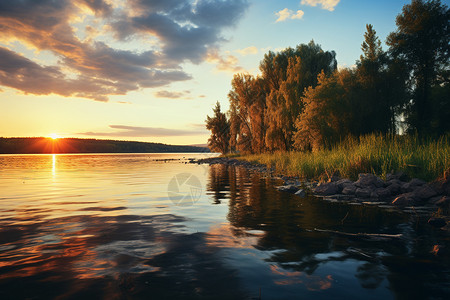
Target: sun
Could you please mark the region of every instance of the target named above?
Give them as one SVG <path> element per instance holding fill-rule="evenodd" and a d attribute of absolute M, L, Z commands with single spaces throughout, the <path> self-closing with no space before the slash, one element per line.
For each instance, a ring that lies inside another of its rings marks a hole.
<path fill-rule="evenodd" d="M 55 133 L 51 133 L 49 136 L 51 139 L 55 140 L 61 138 L 61 136 L 59 136 L 59 135 Z"/>

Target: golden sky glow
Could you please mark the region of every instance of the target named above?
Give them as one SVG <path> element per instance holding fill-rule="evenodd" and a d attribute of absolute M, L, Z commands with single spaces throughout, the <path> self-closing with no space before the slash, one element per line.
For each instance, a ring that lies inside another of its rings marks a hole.
<path fill-rule="evenodd" d="M 258 73 L 259 62 L 269 50 L 276 51 L 314 40 L 326 50 L 335 50 L 340 66 L 352 66 L 359 57 L 366 22 L 372 23 L 382 39 L 395 28 L 395 16 L 408 1 L 368 1 L 312 0 L 292 1 L 226 0 L 220 1 L 198 0 L 173 0 L 161 1 L 127 0 L 120 1 L 104 0 L 93 1 L 83 0 L 25 1 L 3 1 L 0 11 L 0 137 L 47 136 L 54 131 L 64 137 L 134 140 L 178 144 L 205 144 L 209 135 L 204 126 L 204 121 L 217 100 L 227 109 L 227 97 L 233 73 L 240 72 Z"/>

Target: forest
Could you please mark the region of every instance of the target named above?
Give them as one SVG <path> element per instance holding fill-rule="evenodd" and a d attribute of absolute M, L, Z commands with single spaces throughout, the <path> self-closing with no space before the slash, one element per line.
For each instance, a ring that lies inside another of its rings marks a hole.
<path fill-rule="evenodd" d="M 224 113 L 218 101 L 211 116 L 207 116 L 206 127 L 212 133 L 207 143 L 212 151 L 224 153 L 245 153 L 250 154 L 297 151 L 304 152 L 315 152 L 330 148 L 349 138 L 356 139 L 369 135 L 380 135 L 385 137 L 414 136 L 414 140 L 429 139 L 438 139 L 450 132 L 450 25 L 450 9 L 438 0 L 414 0 L 405 6 L 396 18 L 396 30 L 388 35 L 386 40 L 387 50 L 383 50 L 382 44 L 373 26 L 367 23 L 361 46 L 361 55 L 354 68 L 338 68 L 335 51 L 327 51 L 314 41 L 278 52 L 267 52 L 259 65 L 260 74 L 256 76 L 244 73 L 234 74 L 228 95 L 229 110 Z"/>
<path fill-rule="evenodd" d="M 66 153 L 170 153 L 201 152 L 210 152 L 207 148 L 188 146 L 169 145 L 158 143 L 137 142 L 127 141 L 105 140 L 90 139 L 64 138 L 54 139 L 42 137 L 34 138 L 0 138 L 0 154 L 43 154 Z"/>

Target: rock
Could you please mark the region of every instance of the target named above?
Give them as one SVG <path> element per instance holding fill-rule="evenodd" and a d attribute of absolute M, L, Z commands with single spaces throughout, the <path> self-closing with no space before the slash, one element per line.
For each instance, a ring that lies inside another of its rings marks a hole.
<path fill-rule="evenodd" d="M 386 179 L 388 181 L 396 180 L 403 181 L 405 181 L 404 182 L 408 180 L 408 176 L 403 172 L 399 171 L 401 172 L 396 172 L 395 174 L 389 173 L 391 174 L 387 174 Z"/>
<path fill-rule="evenodd" d="M 383 180 L 372 174 L 368 173 L 362 173 L 358 175 L 358 179 L 355 183 L 356 186 L 360 188 L 373 187 L 377 188 L 382 187 L 384 187 L 385 184 Z"/>
<path fill-rule="evenodd" d="M 439 228 L 443 227 L 446 225 L 446 221 L 444 220 L 446 219 L 433 217 L 428 220 L 428 224 L 434 227 Z"/>
<path fill-rule="evenodd" d="M 448 196 L 444 196 L 434 204 L 438 205 L 437 206 L 445 208 L 450 208 L 450 197 Z"/>
<path fill-rule="evenodd" d="M 371 197 L 372 198 L 376 198 L 381 200 L 389 198 L 391 195 L 391 193 L 389 189 L 387 188 L 377 188 L 376 190 L 372 192 Z"/>
<path fill-rule="evenodd" d="M 409 182 L 402 185 L 402 191 L 405 192 L 411 192 L 416 189 L 416 188 L 425 184 L 426 184 L 426 182 L 417 178 L 414 178 Z"/>
<path fill-rule="evenodd" d="M 450 179 L 448 178 L 444 178 L 431 183 L 432 187 L 439 193 L 437 194 L 441 194 L 445 195 L 450 196 Z"/>
<path fill-rule="evenodd" d="M 353 182 L 351 180 L 347 179 L 342 179 L 337 181 L 336 182 L 336 183 L 340 191 L 342 191 L 348 184 L 352 184 L 353 186 Z"/>
<path fill-rule="evenodd" d="M 368 188 L 357 188 L 355 192 L 355 195 L 359 198 L 369 198 L 371 196 L 372 190 Z"/>
<path fill-rule="evenodd" d="M 354 195 L 356 192 L 356 186 L 352 183 L 348 183 L 343 185 L 342 194 L 347 195 Z"/>
<path fill-rule="evenodd" d="M 403 207 L 404 206 L 413 206 L 416 202 L 416 200 L 413 193 L 405 193 L 400 195 L 393 200 L 391 204 L 396 205 L 394 206 L 399 206 Z"/>
<path fill-rule="evenodd" d="M 394 182 L 388 186 L 387 189 L 390 193 L 392 195 L 398 195 L 402 190 L 401 185 L 395 182 Z"/>
<path fill-rule="evenodd" d="M 338 186 L 337 186 L 336 182 L 330 182 L 326 183 L 322 183 L 317 186 L 314 190 L 315 193 L 321 195 L 328 196 L 326 195 L 331 195 L 335 194 L 339 192 Z"/>
<path fill-rule="evenodd" d="M 291 193 L 295 193 L 300 189 L 294 185 L 284 185 L 282 186 L 278 186 L 277 189 L 279 191 Z"/>
<path fill-rule="evenodd" d="M 302 198 L 306 197 L 306 193 L 303 189 L 299 189 L 296 193 L 295 191 L 295 195 L 296 195 Z"/>
<path fill-rule="evenodd" d="M 415 195 L 419 198 L 423 200 L 426 200 L 435 196 L 438 194 L 430 185 L 426 184 L 424 185 L 423 185 L 414 190 Z"/>

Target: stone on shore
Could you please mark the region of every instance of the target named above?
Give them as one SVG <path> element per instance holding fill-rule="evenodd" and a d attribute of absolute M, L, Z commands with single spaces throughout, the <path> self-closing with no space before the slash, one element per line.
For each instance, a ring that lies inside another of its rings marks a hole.
<path fill-rule="evenodd" d="M 299 189 L 296 193 L 295 191 L 295 195 L 296 195 L 302 198 L 306 197 L 306 193 L 305 190 L 301 189 Z"/>
<path fill-rule="evenodd" d="M 358 198 L 370 198 L 372 193 L 372 190 L 369 188 L 357 188 L 355 194 Z"/>
<path fill-rule="evenodd" d="M 435 196 L 438 194 L 430 185 L 426 184 L 424 185 L 423 185 L 414 190 L 415 195 L 419 198 L 423 200 L 426 200 Z"/>
<path fill-rule="evenodd" d="M 314 190 L 315 193 L 319 195 L 327 196 L 336 194 L 340 191 L 336 182 L 328 182 L 326 183 L 322 183 L 317 186 Z"/>
<path fill-rule="evenodd" d="M 400 195 L 393 200 L 391 204 L 402 207 L 405 206 L 411 206 L 415 205 L 416 201 L 416 199 L 414 195 L 414 193 L 405 193 Z"/>
<path fill-rule="evenodd" d="M 368 188 L 372 187 L 377 188 L 384 187 L 385 185 L 384 181 L 378 177 L 372 174 L 368 173 L 362 173 L 358 175 L 358 179 L 355 183 L 356 186 L 360 188 Z"/>
<path fill-rule="evenodd" d="M 413 191 L 419 187 L 426 184 L 426 182 L 417 178 L 415 178 L 411 180 L 412 181 L 406 183 L 402 185 L 402 191 L 406 193 L 408 192 L 412 192 Z"/>
<path fill-rule="evenodd" d="M 275 187 L 279 190 L 277 191 L 279 191 L 291 193 L 293 194 L 297 192 L 298 190 L 299 192 L 299 188 L 297 186 L 293 185 L 284 185 L 282 186 Z"/>

